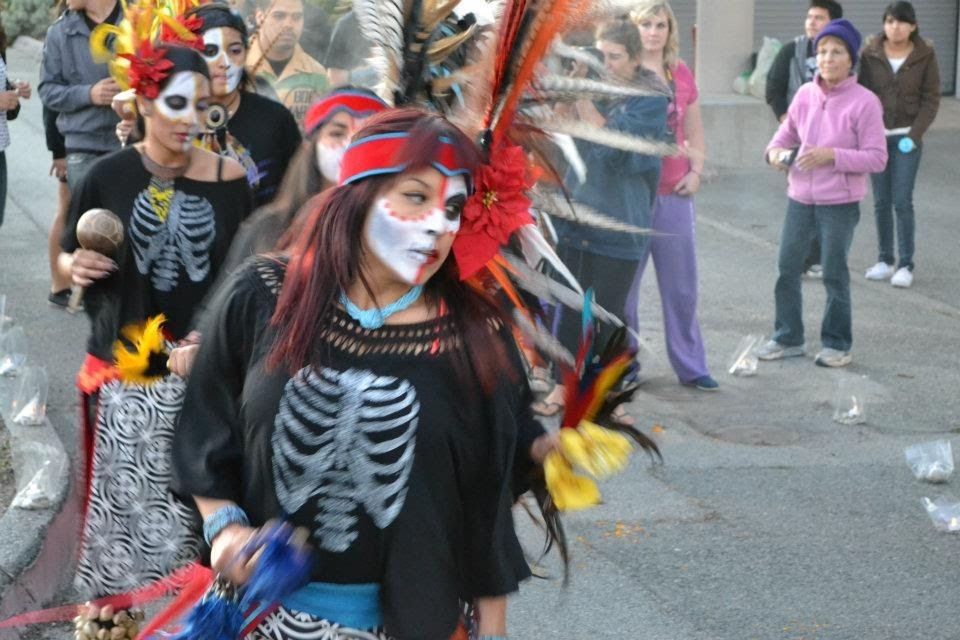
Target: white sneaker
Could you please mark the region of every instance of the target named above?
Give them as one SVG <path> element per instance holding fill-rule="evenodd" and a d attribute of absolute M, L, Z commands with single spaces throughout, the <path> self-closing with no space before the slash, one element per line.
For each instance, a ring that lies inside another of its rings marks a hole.
<path fill-rule="evenodd" d="M 805 355 L 805 345 L 793 346 L 786 346 L 781 344 L 774 340 L 770 340 L 757 349 L 755 353 L 759 359 L 767 361 L 781 359 L 791 357 L 796 357 Z"/>
<path fill-rule="evenodd" d="M 818 365 L 824 367 L 843 367 L 849 365 L 852 361 L 852 354 L 848 351 L 842 351 L 830 348 L 823 348 L 816 357 L 815 362 Z"/>
<path fill-rule="evenodd" d="M 809 278 L 818 279 L 823 279 L 823 270 L 821 264 L 813 264 L 802 274 Z"/>
<path fill-rule="evenodd" d="M 867 270 L 865 274 L 866 279 L 871 280 L 880 281 L 890 279 L 894 274 L 895 270 L 894 266 L 881 261 L 877 263 Z"/>
<path fill-rule="evenodd" d="M 911 286 L 913 281 L 913 272 L 908 268 L 905 267 L 898 269 L 891 279 L 891 285 L 900 288 L 907 288 Z"/>

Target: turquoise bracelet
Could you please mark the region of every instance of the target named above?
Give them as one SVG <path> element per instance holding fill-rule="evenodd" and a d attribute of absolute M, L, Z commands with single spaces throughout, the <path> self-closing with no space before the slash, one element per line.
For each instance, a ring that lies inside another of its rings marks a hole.
<path fill-rule="evenodd" d="M 245 527 L 249 527 L 249 520 L 245 512 L 239 507 L 235 505 L 228 505 L 219 509 L 208 517 L 204 519 L 203 528 L 203 532 L 204 538 L 208 546 L 211 546 L 213 540 L 223 529 L 233 524 L 239 524 Z"/>

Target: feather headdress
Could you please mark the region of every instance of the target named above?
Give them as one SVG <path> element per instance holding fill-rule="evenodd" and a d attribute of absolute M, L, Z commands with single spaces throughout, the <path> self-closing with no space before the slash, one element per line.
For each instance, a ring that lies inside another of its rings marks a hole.
<path fill-rule="evenodd" d="M 134 89 L 136 93 L 152 99 L 156 97 L 159 85 L 168 75 L 173 65 L 166 59 L 163 44 L 192 47 L 202 46 L 202 39 L 193 32 L 200 26 L 182 17 L 184 12 L 198 0 L 146 0 L 134 3 L 127 0 L 120 0 L 124 18 L 119 25 L 104 23 L 97 26 L 90 34 L 90 49 L 93 60 L 98 63 L 106 63 L 111 77 L 124 89 Z"/>

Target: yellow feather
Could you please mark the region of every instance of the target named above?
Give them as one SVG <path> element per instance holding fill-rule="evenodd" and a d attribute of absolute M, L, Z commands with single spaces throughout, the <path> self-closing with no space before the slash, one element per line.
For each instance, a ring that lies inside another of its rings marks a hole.
<path fill-rule="evenodd" d="M 90 50 L 93 61 L 99 64 L 106 63 L 114 57 L 114 51 L 108 46 L 107 42 L 109 38 L 114 37 L 114 45 L 123 37 L 124 33 L 120 27 L 110 24 L 99 24 L 91 33 L 90 38 Z"/>
<path fill-rule="evenodd" d="M 147 375 L 152 354 L 159 354 L 164 352 L 165 343 L 162 332 L 162 326 L 166 319 L 162 313 L 141 324 L 128 325 L 121 330 L 121 334 L 130 345 L 119 339 L 114 343 L 113 352 L 120 379 L 125 382 L 139 384 L 151 384 L 163 376 Z"/>

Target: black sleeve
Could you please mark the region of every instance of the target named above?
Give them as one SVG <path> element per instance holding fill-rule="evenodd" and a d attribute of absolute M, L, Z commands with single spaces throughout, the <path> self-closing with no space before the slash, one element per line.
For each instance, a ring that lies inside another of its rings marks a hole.
<path fill-rule="evenodd" d="M 766 101 L 771 107 L 778 121 L 787 111 L 789 106 L 787 99 L 789 85 L 790 65 L 795 55 L 796 43 L 792 41 L 783 46 L 778 53 L 767 75 L 766 90 Z"/>
<path fill-rule="evenodd" d="M 65 141 L 57 126 L 56 121 L 59 113 L 45 106 L 43 108 L 43 118 L 46 143 L 47 148 L 52 154 L 54 159 L 61 159 L 66 157 Z"/>
<path fill-rule="evenodd" d="M 517 537 L 512 514 L 512 507 L 517 493 L 517 476 L 527 477 L 532 464 L 529 455 L 529 446 L 543 431 L 530 412 L 530 391 L 522 368 L 519 351 L 509 329 L 505 327 L 495 336 L 504 343 L 511 367 L 517 376 L 505 375 L 503 382 L 489 403 L 493 427 L 491 431 L 492 439 L 487 462 L 489 472 L 481 486 L 474 486 L 465 491 L 464 518 L 463 580 L 464 592 L 461 596 L 468 601 L 478 597 L 502 596 L 517 591 L 520 582 L 530 576 L 530 570 Z"/>
<path fill-rule="evenodd" d="M 241 413 L 241 396 L 257 320 L 257 298 L 256 273 L 244 267 L 228 281 L 213 301 L 200 328 L 202 337 L 199 350 L 189 378 L 180 417 L 175 428 L 171 451 L 172 488 L 181 497 L 198 496 L 242 502 L 243 428 Z"/>

